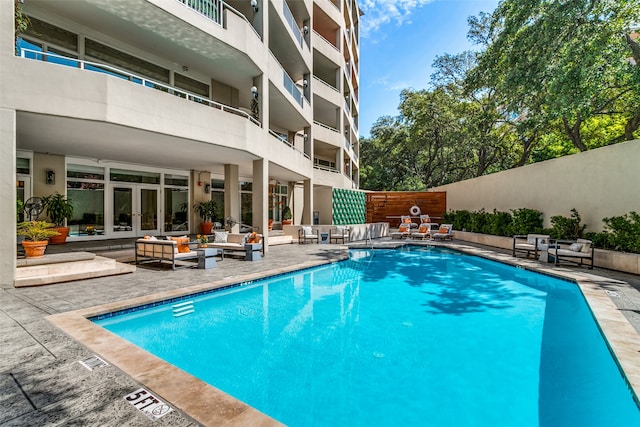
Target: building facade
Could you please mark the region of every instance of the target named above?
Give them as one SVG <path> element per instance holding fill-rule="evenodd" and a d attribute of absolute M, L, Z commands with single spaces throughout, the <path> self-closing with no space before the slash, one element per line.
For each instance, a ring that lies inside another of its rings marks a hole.
<path fill-rule="evenodd" d="M 68 196 L 75 204 L 70 240 L 78 240 L 197 233 L 200 220 L 192 209 L 195 202 L 211 199 L 218 201 L 218 221 L 229 216 L 264 232 L 271 221 L 280 221 L 284 205 L 292 208 L 294 223 L 331 223 L 332 188 L 358 189 L 359 33 L 360 10 L 354 0 L 20 0 L 0 0 L 0 188 L 2 224 L 16 225 L 15 200 L 46 196 L 57 192 Z M 14 276 L 16 240 L 2 239 L 2 259 L 2 278 Z M 16 32 L 16 9 L 30 20 L 24 31 Z"/>

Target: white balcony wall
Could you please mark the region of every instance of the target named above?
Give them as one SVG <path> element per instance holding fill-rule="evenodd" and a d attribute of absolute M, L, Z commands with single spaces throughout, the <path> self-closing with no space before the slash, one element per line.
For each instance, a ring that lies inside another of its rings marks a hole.
<path fill-rule="evenodd" d="M 317 80 L 314 80 L 313 91 L 315 95 L 319 96 L 325 100 L 330 102 L 338 108 L 343 107 L 344 99 L 340 92 L 335 89 L 329 85 Z"/>
<path fill-rule="evenodd" d="M 330 144 L 337 147 L 342 147 L 343 142 L 344 138 L 341 133 L 337 130 L 329 129 L 328 127 L 321 125 L 317 123 L 313 123 L 313 131 L 314 139 Z"/>
<path fill-rule="evenodd" d="M 342 54 L 339 49 L 334 46 L 321 35 L 315 31 L 311 31 L 311 36 L 312 44 L 313 48 L 336 64 L 336 68 L 340 67 L 343 62 Z"/>
<path fill-rule="evenodd" d="M 273 55 L 269 55 L 268 68 L 268 73 L 269 79 L 273 85 L 288 101 L 308 123 L 311 123 L 313 115 L 309 104 L 304 98 L 302 104 L 298 103 L 291 94 L 284 86 L 284 70 Z"/>

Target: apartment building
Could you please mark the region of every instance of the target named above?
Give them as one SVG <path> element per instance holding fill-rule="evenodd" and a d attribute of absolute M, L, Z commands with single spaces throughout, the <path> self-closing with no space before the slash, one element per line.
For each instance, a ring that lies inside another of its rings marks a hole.
<path fill-rule="evenodd" d="M 283 206 L 291 206 L 295 223 L 332 223 L 332 189 L 358 189 L 359 33 L 360 11 L 356 0 L 0 0 L 0 188 L 2 224 L 16 225 L 15 198 L 43 197 L 56 192 L 67 195 L 75 204 L 70 240 L 79 240 L 196 233 L 200 221 L 192 209 L 194 203 L 212 198 L 218 202 L 220 218 L 231 217 L 265 231 L 270 221 L 280 221 Z M 13 276 L 16 240 L 2 239 L 2 277 Z M 16 9 L 30 20 L 26 29 L 18 33 L 14 30 Z"/>

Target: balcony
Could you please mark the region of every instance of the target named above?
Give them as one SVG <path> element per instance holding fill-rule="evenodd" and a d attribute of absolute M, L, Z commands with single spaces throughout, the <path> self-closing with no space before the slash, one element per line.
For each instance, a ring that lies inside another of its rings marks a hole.
<path fill-rule="evenodd" d="M 224 2 L 221 0 L 176 0 L 191 9 L 197 12 L 216 23 L 219 25 L 222 25 L 222 21 Z"/>
<path fill-rule="evenodd" d="M 90 72 L 105 74 L 112 76 L 149 89 L 153 89 L 164 92 L 168 95 L 176 96 L 202 105 L 220 110 L 224 112 L 240 116 L 248 120 L 257 126 L 261 126 L 261 123 L 248 113 L 239 109 L 225 105 L 175 87 L 138 75 L 129 72 L 110 65 L 93 61 L 80 60 L 75 58 L 35 50 L 31 49 L 21 48 L 19 53 L 21 58 L 45 62 L 78 69 Z"/>

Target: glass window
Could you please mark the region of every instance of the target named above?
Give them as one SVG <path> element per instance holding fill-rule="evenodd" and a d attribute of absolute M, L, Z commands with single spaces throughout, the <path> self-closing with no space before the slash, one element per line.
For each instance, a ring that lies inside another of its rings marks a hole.
<path fill-rule="evenodd" d="M 209 86 L 206 84 L 183 75 L 176 73 L 174 75 L 174 83 L 176 87 L 184 89 L 189 92 L 195 94 L 200 95 L 205 98 L 209 96 Z"/>
<path fill-rule="evenodd" d="M 135 171 L 120 169 L 114 169 L 116 168 L 110 170 L 110 177 L 111 181 L 122 182 L 140 183 L 151 184 L 160 184 L 160 173 L 149 172 Z"/>
<path fill-rule="evenodd" d="M 67 197 L 74 203 L 74 210 L 73 217 L 67 221 L 70 229 L 70 235 L 80 236 L 81 235 L 95 235 L 104 233 L 104 183 L 100 182 L 86 182 L 67 180 Z"/>
<path fill-rule="evenodd" d="M 247 191 L 252 191 L 252 182 L 240 182 L 240 189 L 242 192 Z"/>
<path fill-rule="evenodd" d="M 165 188 L 165 205 L 164 209 L 165 213 L 164 226 L 164 232 L 179 231 L 189 231 L 188 212 L 189 212 L 188 208 L 189 192 L 188 188 Z"/>
<path fill-rule="evenodd" d="M 25 31 L 24 34 L 41 40 L 47 43 L 51 43 L 63 48 L 76 52 L 78 51 L 77 35 L 76 34 L 30 16 L 30 24 Z"/>
<path fill-rule="evenodd" d="M 71 164 L 67 164 L 67 178 L 85 179 L 92 180 L 104 180 L 104 168 L 100 167 Z"/>
<path fill-rule="evenodd" d="M 85 51 L 86 55 L 111 65 L 128 70 L 135 73 L 166 83 L 169 83 L 169 70 L 148 62 L 136 57 L 112 48 L 90 39 L 85 39 Z"/>
<path fill-rule="evenodd" d="M 252 194 L 243 192 L 241 195 L 241 224 L 252 225 Z M 241 227 L 241 232 L 247 231 Z"/>
<path fill-rule="evenodd" d="M 211 188 L 214 189 L 219 189 L 224 190 L 224 180 L 218 180 L 212 179 L 211 182 Z"/>
<path fill-rule="evenodd" d="M 189 178 L 186 176 L 177 175 L 165 174 L 164 177 L 165 177 L 164 181 L 165 185 L 179 186 L 188 187 L 189 183 Z"/>
<path fill-rule="evenodd" d="M 16 157 L 16 173 L 21 174 L 29 175 L 30 173 L 30 159 L 26 158 L 22 158 L 18 157 L 17 159 Z"/>

